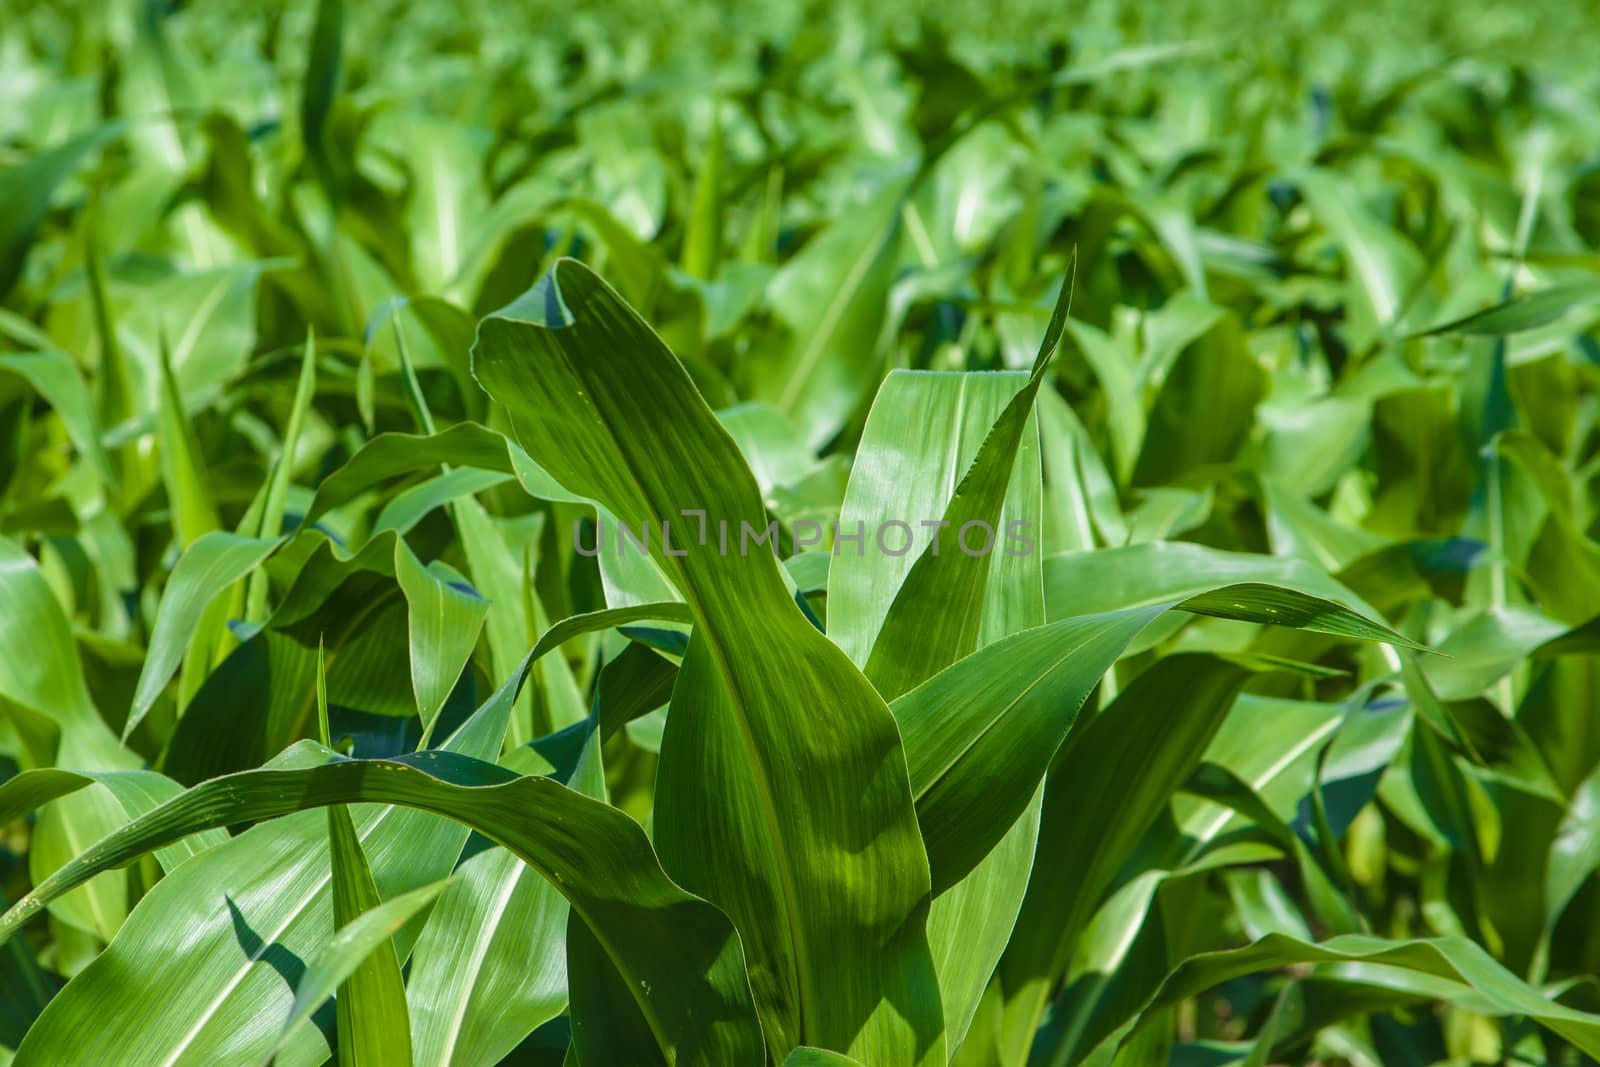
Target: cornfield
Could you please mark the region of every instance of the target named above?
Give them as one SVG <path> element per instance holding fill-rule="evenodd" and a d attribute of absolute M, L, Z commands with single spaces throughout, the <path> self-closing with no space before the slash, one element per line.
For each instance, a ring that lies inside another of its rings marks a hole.
<path fill-rule="evenodd" d="M 984 11 L 899 4 L 192 3 L 0 1 L 0 1064 L 680 1067 L 1204 1067 L 1596 1064 L 1600 1049 L 1600 23 L 1585 5 L 1031 3 Z"/>

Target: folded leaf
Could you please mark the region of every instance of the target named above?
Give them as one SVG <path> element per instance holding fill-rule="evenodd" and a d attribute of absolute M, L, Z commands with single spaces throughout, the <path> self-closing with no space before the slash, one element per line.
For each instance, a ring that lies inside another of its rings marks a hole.
<path fill-rule="evenodd" d="M 1020 929 L 1039 932 L 1039 936 L 1012 939 L 997 974 L 1005 999 L 1001 1038 L 1007 1062 L 1021 1058 L 1029 1047 L 1051 993 L 1070 960 L 1078 936 L 1138 840 L 1197 765 L 1247 676 L 1244 668 L 1206 655 L 1180 654 L 1162 659 L 1138 677 L 1062 749 L 1047 781 L 1038 858 L 1018 922 Z M 1117 810 L 1116 819 L 1089 817 L 1092 812 Z M 1074 1035 L 1057 1033 L 1055 1040 L 1068 1042 Z"/>
<path fill-rule="evenodd" d="M 933 542 L 919 558 L 898 590 L 864 668 L 879 690 L 893 699 L 977 647 L 982 617 L 965 606 L 981 601 L 995 559 L 1004 559 L 1011 546 L 1001 549 L 1002 517 L 1008 486 L 1026 433 L 1037 434 L 1032 418 L 1033 405 L 1070 314 L 1073 279 L 1070 275 L 1064 280 L 1027 383 L 1014 395 L 994 425 L 951 498 Z M 974 524 L 991 535 L 987 553 L 973 552 L 967 544 Z M 1037 530 L 1023 529 L 1030 553 L 1038 551 Z M 1029 452 L 1038 449 L 1035 435 Z"/>
<path fill-rule="evenodd" d="M 597 277 L 576 262 L 562 260 L 528 295 L 482 322 L 473 355 L 476 378 L 509 410 L 519 442 L 568 489 L 598 503 L 632 529 L 650 531 L 650 555 L 682 592 L 697 621 L 663 739 L 653 827 L 664 865 L 676 879 L 729 912 L 743 937 L 769 1051 L 775 1060 L 802 1042 L 843 1050 L 883 1066 L 943 1062 L 942 1020 L 924 927 L 929 889 L 927 869 L 894 722 L 883 701 L 839 649 L 815 629 L 798 607 L 768 546 L 721 548 L 722 532 L 734 544 L 745 530 L 764 528 L 760 494 L 735 445 L 663 342 Z"/>

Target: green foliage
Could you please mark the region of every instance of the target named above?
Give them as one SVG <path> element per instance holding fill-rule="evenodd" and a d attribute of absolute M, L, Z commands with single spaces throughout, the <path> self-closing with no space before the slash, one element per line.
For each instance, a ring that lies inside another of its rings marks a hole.
<path fill-rule="evenodd" d="M 1459 14 L 1441 4 L 1117 4 L 928 13 L 903 5 L 658 5 L 152 4 L 15 5 L 0 26 L 0 419 L 0 1063 L 1066 1067 L 1070 1065 L 1595 1063 L 1600 1049 L 1600 357 L 1600 227 L 1594 26 L 1562 4 Z"/>

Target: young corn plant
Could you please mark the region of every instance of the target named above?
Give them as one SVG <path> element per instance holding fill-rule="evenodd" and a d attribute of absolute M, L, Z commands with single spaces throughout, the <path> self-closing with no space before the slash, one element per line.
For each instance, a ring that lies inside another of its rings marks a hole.
<path fill-rule="evenodd" d="M 619 36 L 563 11 L 544 19 L 321 0 L 269 15 L 196 5 L 21 10 L 1 28 L 0 236 L 0 1064 L 816 1067 L 1583 1064 L 1599 1060 L 1600 730 L 1595 730 L 1600 594 L 1594 65 L 1560 58 L 1588 27 L 1561 4 L 1479 20 L 1359 17 L 1309 4 L 1262 41 L 1235 33 L 1252 9 L 1198 4 L 1151 19 L 1109 0 L 1074 15 L 819 9 L 815 19 L 694 4 Z"/>

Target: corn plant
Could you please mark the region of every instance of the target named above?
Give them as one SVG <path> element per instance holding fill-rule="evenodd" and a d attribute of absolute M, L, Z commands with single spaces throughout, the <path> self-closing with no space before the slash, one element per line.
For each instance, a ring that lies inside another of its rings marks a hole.
<path fill-rule="evenodd" d="M 88 11 L 22 4 L 1 28 L 0 281 L 0 1062 L 28 1064 L 337 1064 L 805 1067 L 1582 1064 L 1600 1059 L 1600 880 L 1600 553 L 1596 117 L 1586 21 L 1560 6 L 1426 26 L 1295 6 L 1270 37 L 1217 37 L 1220 8 L 1147 13 L 1096 1 L 1065 27 L 1057 11 L 767 10 L 620 14 L 319 3 L 260 10 L 137 2 Z"/>

